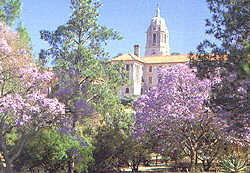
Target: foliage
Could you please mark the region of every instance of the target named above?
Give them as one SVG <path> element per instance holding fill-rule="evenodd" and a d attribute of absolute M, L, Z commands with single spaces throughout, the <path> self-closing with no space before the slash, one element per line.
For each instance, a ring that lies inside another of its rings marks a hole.
<path fill-rule="evenodd" d="M 23 48 L 31 54 L 32 52 L 32 48 L 31 39 L 26 28 L 25 28 L 21 22 L 20 21 L 18 25 L 17 22 L 20 15 L 21 9 L 22 9 L 21 6 L 22 5 L 21 0 L 1 0 L 0 3 L 0 21 L 6 24 L 7 26 L 12 27 L 17 24 L 16 32 L 18 32 L 19 38 L 17 39 L 20 39 L 19 44 L 20 44 L 19 46 Z"/>
<path fill-rule="evenodd" d="M 10 26 L 12 26 L 14 21 L 19 17 L 21 9 L 21 0 L 1 0 L 0 3 L 0 21 L 4 22 L 5 23 Z"/>
<path fill-rule="evenodd" d="M 208 108 L 204 106 L 204 102 L 209 96 L 209 92 L 211 84 L 211 81 L 207 80 L 202 81 L 195 77 L 195 75 L 192 71 L 196 69 L 191 69 L 186 65 L 178 64 L 180 65 L 167 66 L 161 69 L 158 76 L 158 83 L 157 87 L 147 94 L 148 95 L 143 96 L 136 101 L 134 105 L 134 108 L 136 112 L 136 116 L 137 126 L 139 127 L 138 132 L 145 132 L 144 127 L 152 122 L 159 121 L 159 122 L 169 120 L 191 120 L 196 118 L 195 114 L 196 115 L 202 113 Z M 165 128 L 165 126 L 161 128 L 157 126 L 155 130 L 159 131 Z"/>
<path fill-rule="evenodd" d="M 247 160 L 243 158 L 240 157 L 239 154 L 233 153 L 227 156 L 224 156 L 223 160 L 219 162 L 221 163 L 219 164 L 222 169 L 220 171 L 227 173 L 234 173 L 247 172 Z"/>
<path fill-rule="evenodd" d="M 73 116 L 78 116 L 73 111 L 77 107 L 77 103 L 81 102 L 85 104 L 85 110 L 89 106 L 93 106 L 95 110 L 103 115 L 111 113 L 113 109 L 117 109 L 116 103 L 119 103 L 119 98 L 116 96 L 119 91 L 119 87 L 126 82 L 121 78 L 120 69 L 120 65 L 113 64 L 108 60 L 102 59 L 107 55 L 102 46 L 107 44 L 108 39 L 120 39 L 117 33 L 112 30 L 98 24 L 98 9 L 101 5 L 98 1 L 86 0 L 72 0 L 71 3 L 72 14 L 66 24 L 58 27 L 56 31 L 52 32 L 48 31 L 41 31 L 41 38 L 50 44 L 50 49 L 41 51 L 40 56 L 41 62 L 45 63 L 52 59 L 54 63 L 54 69 L 58 75 L 58 79 L 52 91 L 59 98 L 67 102 L 65 102 Z M 79 115 L 84 116 L 84 114 L 79 113 Z"/>
<path fill-rule="evenodd" d="M 28 53 L 32 53 L 32 46 L 31 39 L 27 30 L 23 25 L 22 23 L 19 23 L 18 27 L 16 28 L 18 29 L 16 29 L 19 34 L 21 42 L 23 47 L 25 47 L 25 50 L 28 51 L 30 52 Z"/>
<path fill-rule="evenodd" d="M 78 124 L 88 117 L 96 115 L 103 118 L 103 121 L 106 122 L 113 117 L 118 116 L 121 109 L 120 98 L 118 97 L 119 87 L 126 83 L 126 80 L 122 78 L 123 72 L 120 64 L 114 64 L 106 58 L 108 54 L 103 47 L 106 45 L 109 40 L 121 39 L 118 33 L 99 24 L 98 23 L 98 10 L 101 5 L 100 1 L 92 0 L 71 0 L 71 7 L 72 13 L 66 24 L 60 26 L 54 31 L 49 31 L 45 30 L 41 31 L 41 39 L 49 43 L 49 48 L 46 50 L 42 50 L 39 56 L 40 64 L 47 66 L 50 62 L 56 75 L 56 79 L 53 84 L 51 89 L 50 96 L 56 96 L 59 100 L 65 104 L 67 117 L 65 120 L 67 121 L 67 129 L 75 130 L 79 128 Z M 69 171 L 73 167 L 69 165 Z"/>
<path fill-rule="evenodd" d="M 221 124 L 213 115 L 210 110 L 203 101 L 208 100 L 212 84 L 220 80 L 214 81 L 204 80 L 200 80 L 195 76 L 194 69 L 190 69 L 187 65 L 181 64 L 178 65 L 166 66 L 159 70 L 157 87 L 153 89 L 148 93 L 137 100 L 134 105 L 137 130 L 136 134 L 139 140 L 143 135 L 147 134 L 154 137 L 158 142 L 157 147 L 159 153 L 163 153 L 163 155 L 169 154 L 169 156 L 174 157 L 168 149 L 173 148 L 176 152 L 180 151 L 179 155 L 189 156 L 192 167 L 193 162 L 197 163 L 198 158 L 213 161 L 220 150 L 220 144 L 223 140 L 224 135 L 220 128 Z M 201 155 L 197 156 L 199 152 Z"/>
<path fill-rule="evenodd" d="M 117 172 L 123 167 L 129 167 L 135 171 L 138 170 L 139 164 L 145 160 L 150 155 L 151 149 L 147 144 L 142 142 L 140 144 L 134 137 L 134 123 L 132 117 L 124 112 L 119 116 L 114 117 L 105 122 L 97 128 L 96 133 L 94 140 L 95 149 L 94 154 L 95 162 L 94 167 L 89 172 L 95 172 L 106 173 L 114 171 Z"/>
<path fill-rule="evenodd" d="M 1 154 L 3 155 L 4 161 L 7 166 L 7 171 L 12 172 L 11 167 L 12 163 L 22 150 L 27 138 L 28 138 L 42 128 L 54 125 L 61 117 L 64 112 L 64 106 L 55 99 L 47 98 L 45 86 L 46 88 L 54 75 L 48 71 L 42 71 L 35 66 L 32 61 L 32 56 L 28 54 L 20 42 L 21 41 L 18 33 L 11 31 L 4 23 L 0 23 L 0 66 L 0 86 L 1 90 L 0 97 L 0 132 Z"/>
<path fill-rule="evenodd" d="M 137 98 L 139 96 L 124 96 L 126 97 L 121 98 L 121 104 L 123 104 L 125 106 L 131 107 L 133 103 Z"/>
<path fill-rule="evenodd" d="M 221 82 L 213 86 L 212 94 L 209 100 L 209 107 L 218 115 L 217 117 L 224 121 L 225 130 L 231 132 L 231 136 L 234 131 L 236 137 L 249 142 L 249 96 L 249 87 L 250 83 L 249 78 L 249 55 L 250 51 L 249 42 L 249 24 L 250 4 L 249 0 L 207 0 L 212 17 L 206 24 L 207 28 L 206 33 L 213 36 L 217 42 L 214 43 L 206 40 L 199 45 L 194 56 L 192 53 L 190 57 L 191 59 L 190 64 L 197 67 L 197 75 L 202 78 L 213 78 L 215 72 L 220 75 Z"/>
<path fill-rule="evenodd" d="M 67 136 L 64 134 L 60 133 L 54 129 L 46 129 L 37 134 L 28 142 L 23 151 L 16 161 L 15 160 L 16 169 L 23 170 L 27 169 L 29 170 L 33 168 L 42 168 L 46 171 L 53 172 L 57 172 L 64 169 L 66 164 L 70 157 L 69 152 L 74 153 L 74 158 L 76 165 L 77 170 L 80 171 L 86 170 L 88 166 L 92 160 L 92 153 L 93 147 L 87 139 L 81 138 L 81 140 L 77 140 L 72 136 Z"/>

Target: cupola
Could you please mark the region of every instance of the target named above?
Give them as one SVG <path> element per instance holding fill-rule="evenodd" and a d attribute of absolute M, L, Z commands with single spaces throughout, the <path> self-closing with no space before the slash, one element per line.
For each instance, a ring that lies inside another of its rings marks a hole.
<path fill-rule="evenodd" d="M 147 35 L 145 56 L 161 56 L 168 55 L 170 54 L 169 45 L 169 35 L 165 20 L 160 16 L 160 9 L 158 6 L 156 10 L 156 14 L 151 20 L 151 21 L 150 25 L 147 30 Z"/>

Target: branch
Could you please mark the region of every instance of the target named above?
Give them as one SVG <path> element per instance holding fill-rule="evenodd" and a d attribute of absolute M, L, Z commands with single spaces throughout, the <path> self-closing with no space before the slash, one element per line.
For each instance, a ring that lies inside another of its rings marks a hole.
<path fill-rule="evenodd" d="M 86 102 L 88 103 L 92 100 L 98 96 L 98 94 L 93 95 L 90 99 L 89 98 Z"/>
<path fill-rule="evenodd" d="M 24 146 L 27 141 L 27 139 L 35 134 L 39 129 L 37 127 L 32 134 L 31 132 L 31 134 L 26 136 L 22 135 L 20 144 L 18 148 L 16 153 L 10 158 L 10 163 L 11 163 L 19 156 L 22 151 Z"/>
<path fill-rule="evenodd" d="M 1 97 L 4 97 L 3 94 L 5 86 L 5 82 L 7 81 L 4 80 L 1 91 Z"/>
<path fill-rule="evenodd" d="M 85 79 L 81 80 L 82 81 L 78 84 L 81 85 L 82 85 L 84 81 L 85 82 L 89 77 L 88 75 Z"/>
<path fill-rule="evenodd" d="M 5 112 L 1 119 L 0 124 L 1 130 L 3 127 L 3 125 L 5 121 L 7 118 L 7 113 Z"/>
<path fill-rule="evenodd" d="M 10 126 L 8 129 L 7 128 L 3 134 L 4 137 L 6 134 L 11 132 L 11 131 L 14 127 L 15 126 Z"/>
<path fill-rule="evenodd" d="M 13 90 L 10 90 L 4 94 L 2 92 L 2 97 L 4 97 L 8 95 L 9 94 L 13 93 Z"/>

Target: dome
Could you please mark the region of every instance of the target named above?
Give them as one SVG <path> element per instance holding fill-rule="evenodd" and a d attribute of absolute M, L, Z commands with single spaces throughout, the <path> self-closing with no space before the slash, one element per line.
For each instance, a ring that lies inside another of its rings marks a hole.
<path fill-rule="evenodd" d="M 166 24 L 165 20 L 160 16 L 160 10 L 158 6 L 156 10 L 156 14 L 151 20 L 151 21 L 150 25 L 147 30 L 146 47 L 145 52 L 145 56 L 162 56 L 169 55 L 169 33 Z"/>
<path fill-rule="evenodd" d="M 167 29 L 165 20 L 161 17 L 160 16 L 160 9 L 158 8 L 157 7 L 156 16 L 152 18 L 151 23 L 148 29 L 148 33 L 150 30 L 151 32 L 154 31 L 166 31 Z"/>

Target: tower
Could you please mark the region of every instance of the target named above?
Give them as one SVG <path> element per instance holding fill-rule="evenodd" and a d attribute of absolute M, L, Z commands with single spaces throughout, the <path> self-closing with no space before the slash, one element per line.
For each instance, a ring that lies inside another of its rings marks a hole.
<path fill-rule="evenodd" d="M 161 16 L 160 18 L 160 10 L 158 4 L 157 6 L 156 13 L 155 17 L 152 18 L 151 23 L 147 30 L 147 36 L 145 52 L 145 56 L 163 56 L 168 55 L 170 54 L 169 43 L 169 35 L 167 27 L 165 21 Z"/>

